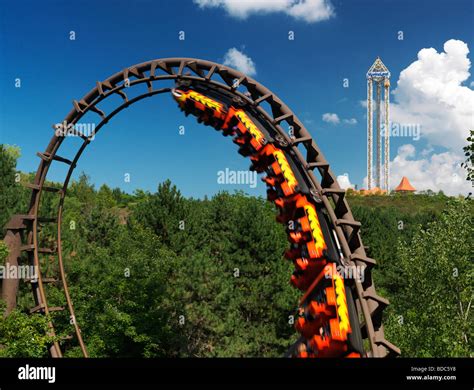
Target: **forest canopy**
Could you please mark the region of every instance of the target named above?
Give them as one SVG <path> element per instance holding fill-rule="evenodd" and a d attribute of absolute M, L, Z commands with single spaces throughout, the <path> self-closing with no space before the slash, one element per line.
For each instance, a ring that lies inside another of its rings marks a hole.
<path fill-rule="evenodd" d="M 300 294 L 289 285 L 292 266 L 282 255 L 288 244 L 283 227 L 275 222 L 275 208 L 264 199 L 237 193 L 221 192 L 210 198 L 200 199 L 187 198 L 169 181 L 159 184 L 155 192 L 137 191 L 131 195 L 104 185 L 97 189 L 83 173 L 69 188 L 63 215 L 63 249 L 69 283 L 78 321 L 90 355 L 94 357 L 267 357 L 282 356 L 297 337 L 292 320 Z M 373 276 L 378 293 L 392 301 L 384 316 L 387 339 L 401 348 L 403 356 L 468 356 L 473 354 L 472 281 L 474 275 L 472 258 L 473 216 L 472 200 L 448 197 L 440 193 L 363 197 L 349 192 L 348 199 L 356 219 L 362 222 L 361 233 L 369 255 L 379 262 Z M 31 293 L 22 282 L 17 308 L 10 316 L 0 319 L 0 356 L 47 356 L 50 339 L 46 335 L 46 317 L 27 314 L 33 305 Z M 15 171 L 19 151 L 2 145 L 0 149 L 0 225 L 4 226 L 12 214 L 25 212 L 30 194 L 21 184 L 32 180 L 32 175 Z M 66 356 L 81 356 L 76 343 L 68 338 L 71 328 L 66 312 L 53 313 L 59 332 L 56 339 L 64 346 Z M 47 291 L 51 306 L 62 306 L 65 302 L 59 285 L 51 284 Z M 54 194 L 44 194 L 41 207 L 45 215 L 52 214 L 59 204 Z M 54 260 L 45 255 L 43 264 L 45 275 L 56 276 L 57 271 Z M 4 262 L 7 252 L 5 245 L 0 245 L 0 261 Z"/>

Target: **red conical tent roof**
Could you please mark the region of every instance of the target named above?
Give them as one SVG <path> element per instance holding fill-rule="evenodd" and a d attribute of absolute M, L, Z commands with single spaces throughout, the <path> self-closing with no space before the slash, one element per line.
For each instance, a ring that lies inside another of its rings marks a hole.
<path fill-rule="evenodd" d="M 416 191 L 416 190 L 410 183 L 407 178 L 407 177 L 404 176 L 401 180 L 400 184 L 395 188 L 395 190 L 396 192 L 401 191 Z"/>

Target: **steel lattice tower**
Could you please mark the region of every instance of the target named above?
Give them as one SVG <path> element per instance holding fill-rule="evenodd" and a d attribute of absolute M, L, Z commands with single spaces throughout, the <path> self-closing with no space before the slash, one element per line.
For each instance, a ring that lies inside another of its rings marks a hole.
<path fill-rule="evenodd" d="M 389 125 L 389 107 L 390 73 L 379 57 L 375 61 L 368 71 L 367 75 L 367 167 L 368 189 L 372 189 L 374 172 L 373 157 L 373 113 L 374 109 L 373 104 L 373 88 L 375 83 L 376 96 L 375 97 L 376 152 L 375 167 L 375 186 L 382 189 L 389 191 L 389 177 L 390 145 L 389 140 L 390 136 Z M 384 103 L 384 111 L 383 114 L 381 108 L 382 100 L 382 89 L 384 89 L 383 97 Z M 382 136 L 385 136 L 384 146 L 382 143 Z M 382 159 L 384 159 L 384 163 L 382 165 Z M 382 131 L 382 122 L 384 124 Z"/>

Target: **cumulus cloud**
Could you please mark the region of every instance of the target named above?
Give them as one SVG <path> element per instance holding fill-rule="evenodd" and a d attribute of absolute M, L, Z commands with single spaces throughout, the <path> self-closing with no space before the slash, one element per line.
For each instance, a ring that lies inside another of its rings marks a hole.
<path fill-rule="evenodd" d="M 469 78 L 470 61 L 468 57 L 469 49 L 466 43 L 452 39 L 444 43 L 444 51 L 438 52 L 433 48 L 425 48 L 419 51 L 417 59 L 401 72 L 396 88 L 393 92 L 396 101 L 391 105 L 391 113 L 392 121 L 402 124 L 419 124 L 421 128 L 421 136 L 427 140 L 430 144 L 442 146 L 452 150 L 458 154 L 466 143 L 469 131 L 474 125 L 474 91 L 468 87 L 461 84 Z"/>
<path fill-rule="evenodd" d="M 470 182 L 466 180 L 466 170 L 460 166 L 463 159 L 462 155 L 449 151 L 441 153 L 431 153 L 432 149 L 425 149 L 420 152 L 421 158 L 416 158 L 416 147 L 409 143 L 398 148 L 397 156 L 390 162 L 390 188 L 393 190 L 400 182 L 403 176 L 406 176 L 417 191 L 422 191 L 431 190 L 435 192 L 442 190 L 445 194 L 455 196 L 460 194 L 465 195 L 474 190 Z M 367 188 L 367 176 L 363 181 L 363 188 Z"/>
<path fill-rule="evenodd" d="M 465 194 L 473 190 L 471 184 L 465 180 L 466 172 L 460 165 L 464 159 L 462 149 L 469 134 L 469 129 L 474 126 L 474 91 L 463 85 L 470 77 L 469 71 L 471 63 L 468 57 L 469 51 L 467 44 L 459 40 L 452 39 L 445 42 L 443 50 L 439 52 L 433 48 L 425 48 L 419 51 L 417 59 L 401 72 L 396 88 L 393 92 L 395 98 L 391 108 L 391 120 L 404 126 L 411 125 L 421 126 L 421 136 L 429 144 L 417 155 L 415 146 L 411 144 L 404 145 L 398 149 L 398 153 L 391 163 L 391 186 L 396 187 L 403 176 L 407 176 L 414 187 L 418 190 L 442 191 L 450 195 Z M 448 151 L 441 153 L 434 153 L 433 145 L 443 147 Z"/>
<path fill-rule="evenodd" d="M 407 144 L 400 147 L 397 155 L 391 163 L 390 168 L 390 182 L 392 188 L 396 187 L 400 182 L 403 176 L 407 176 L 412 185 L 419 191 L 429 189 L 436 192 L 440 190 L 449 195 L 466 194 L 473 191 L 471 184 L 466 179 L 466 170 L 459 165 L 463 157 L 452 152 L 435 153 L 428 157 L 416 159 L 416 150 L 413 144 Z"/>
<path fill-rule="evenodd" d="M 337 176 L 337 180 L 341 188 L 346 190 L 350 188 L 353 189 L 354 189 L 354 185 L 350 182 L 349 175 L 348 173 L 344 173 L 343 175 L 339 175 Z"/>
<path fill-rule="evenodd" d="M 284 13 L 298 20 L 302 20 L 309 23 L 312 23 L 326 20 L 334 16 L 334 8 L 329 0 L 238 0 L 193 0 L 201 8 L 222 8 L 231 16 L 240 19 L 244 19 L 253 14 L 276 13 Z"/>
<path fill-rule="evenodd" d="M 356 119 L 355 118 L 352 118 L 348 119 L 344 119 L 343 122 L 350 125 L 354 125 L 358 123 Z"/>
<path fill-rule="evenodd" d="M 225 54 L 223 64 L 234 68 L 238 70 L 247 75 L 252 76 L 256 75 L 256 67 L 254 61 L 248 56 L 234 47 L 228 50 Z"/>
<path fill-rule="evenodd" d="M 335 125 L 340 123 L 340 120 L 337 114 L 335 113 L 324 113 L 322 116 L 322 120 L 325 122 L 330 123 Z"/>

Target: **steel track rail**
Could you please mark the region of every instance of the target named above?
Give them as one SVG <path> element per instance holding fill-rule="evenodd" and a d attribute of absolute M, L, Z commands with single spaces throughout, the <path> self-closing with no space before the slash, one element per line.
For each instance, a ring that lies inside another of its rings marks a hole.
<path fill-rule="evenodd" d="M 190 58 L 165 58 L 142 63 L 123 70 L 100 82 L 81 99 L 73 102 L 73 108 L 62 122 L 75 126 L 87 113 L 93 112 L 100 117 L 100 122 L 96 128 L 94 135 L 117 114 L 131 105 L 145 98 L 169 91 L 169 88 L 153 89 L 157 82 L 168 80 L 206 83 L 229 92 L 257 111 L 261 118 L 273 126 L 278 133 L 276 141 L 282 149 L 292 150 L 296 156 L 298 164 L 303 168 L 311 182 L 310 193 L 321 200 L 328 213 L 343 252 L 345 265 L 367 267 L 364 282 L 354 278 L 354 289 L 358 314 L 364 319 L 361 328 L 363 337 L 369 341 L 368 356 L 375 357 L 394 356 L 400 353 L 399 349 L 385 339 L 382 323 L 382 312 L 389 302 L 376 294 L 370 271 L 375 264 L 374 260 L 367 257 L 359 232 L 359 223 L 355 221 L 345 197 L 327 161 L 308 131 L 294 113 L 271 91 L 253 79 L 234 69 L 209 61 Z M 87 357 L 87 351 L 83 341 L 80 328 L 75 318 L 73 303 L 70 296 L 63 262 L 61 226 L 64 201 L 72 174 L 83 152 L 91 141 L 91 136 L 76 134 L 84 140 L 72 161 L 57 155 L 62 143 L 69 137 L 55 133 L 45 151 L 38 154 L 41 159 L 34 181 L 30 185 L 32 192 L 28 214 L 14 217 L 23 220 L 26 240 L 25 248 L 29 248 L 29 261 L 40 270 L 40 265 L 39 228 L 42 223 L 57 223 L 56 245 L 59 271 L 68 310 L 73 320 L 74 330 L 83 355 Z M 61 189 L 52 189 L 44 185 L 48 171 L 53 161 L 70 165 Z M 43 191 L 58 191 L 60 198 L 57 214 L 54 218 L 40 217 L 40 202 Z M 48 315 L 54 310 L 48 306 L 43 277 L 39 271 L 37 283 L 32 284 L 34 297 L 38 310 Z M 98 106 L 101 102 L 113 95 L 122 97 L 123 102 L 109 114 L 104 113 Z M 129 99 L 126 90 L 143 83 L 147 84 L 147 92 Z M 61 358 L 62 352 L 59 344 L 56 340 L 51 348 L 51 356 Z M 49 334 L 56 336 L 52 319 L 49 323 Z M 283 127 L 283 122 L 292 128 L 293 136 L 289 135 Z M 260 105 L 266 101 L 271 107 L 270 114 Z M 299 148 L 301 144 L 306 151 L 306 158 Z M 216 81 L 218 75 L 224 82 Z M 316 177 L 315 170 L 319 173 L 320 178 Z"/>

